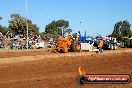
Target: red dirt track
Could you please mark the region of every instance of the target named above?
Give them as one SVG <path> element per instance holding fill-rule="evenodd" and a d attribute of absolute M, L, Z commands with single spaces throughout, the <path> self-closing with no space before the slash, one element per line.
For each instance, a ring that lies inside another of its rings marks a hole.
<path fill-rule="evenodd" d="M 132 49 L 124 49 L 122 50 L 110 51 L 106 51 L 102 54 L 98 54 L 94 52 L 70 52 L 65 54 L 61 53 L 57 53 L 55 54 L 51 52 L 43 50 L 39 50 L 19 51 L 18 50 L 16 54 L 16 51 L 6 52 L 0 52 L 0 88 L 132 88 L 132 83 L 128 84 L 92 84 L 78 85 L 76 82 L 76 78 L 78 74 L 78 67 L 80 66 L 89 74 L 128 74 L 132 75 Z"/>

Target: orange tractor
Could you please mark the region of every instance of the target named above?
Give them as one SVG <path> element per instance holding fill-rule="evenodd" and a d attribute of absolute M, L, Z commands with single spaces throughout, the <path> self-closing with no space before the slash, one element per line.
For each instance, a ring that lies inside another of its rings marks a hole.
<path fill-rule="evenodd" d="M 66 38 L 62 38 L 62 37 L 57 39 L 57 42 L 53 49 L 54 52 L 58 51 L 56 52 L 61 52 L 65 53 L 69 51 L 69 50 L 75 52 L 79 52 L 81 49 L 81 44 L 78 40 L 78 38 L 75 38 L 75 39 L 70 36 Z"/>

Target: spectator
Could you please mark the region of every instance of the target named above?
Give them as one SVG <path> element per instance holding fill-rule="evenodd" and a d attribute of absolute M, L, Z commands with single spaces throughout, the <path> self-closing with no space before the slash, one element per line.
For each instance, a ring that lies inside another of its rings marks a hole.
<path fill-rule="evenodd" d="M 103 50 L 102 48 L 104 44 L 102 38 L 99 40 L 98 46 L 100 54 L 101 52 L 102 54 Z"/>
<path fill-rule="evenodd" d="M 6 34 L 6 38 L 8 38 L 9 34 L 9 30 Z"/>
<path fill-rule="evenodd" d="M 3 36 L 3 35 L 0 31 L 0 37 Z"/>
<path fill-rule="evenodd" d="M 4 37 L 2 33 L 0 31 L 0 41 L 3 41 L 4 39 Z"/>
<path fill-rule="evenodd" d="M 13 46 L 14 42 L 12 38 L 10 41 L 10 48 L 13 49 Z"/>
<path fill-rule="evenodd" d="M 12 38 L 13 38 L 13 34 L 11 33 L 9 33 L 9 37 Z"/>

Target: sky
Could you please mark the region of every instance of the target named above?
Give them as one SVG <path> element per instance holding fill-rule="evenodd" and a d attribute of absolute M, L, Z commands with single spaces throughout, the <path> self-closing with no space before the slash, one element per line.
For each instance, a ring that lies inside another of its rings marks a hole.
<path fill-rule="evenodd" d="M 9 27 L 8 26 L 8 22 L 10 19 L 10 15 L 13 13 L 17 13 L 21 15 L 21 16 L 28 17 L 28 19 L 32 20 L 33 23 L 38 25 L 40 28 L 40 32 L 43 32 L 45 28 L 45 26 L 54 20 L 64 19 L 65 20 L 69 21 L 70 25 L 70 29 L 71 27 L 74 33 L 75 32 L 81 31 L 81 34 L 84 35 L 86 29 L 87 35 L 93 36 L 97 36 L 95 35 L 100 34 L 103 36 L 105 36 L 111 34 L 114 28 L 115 23 L 119 21 L 126 20 L 128 20 L 132 25 L 132 0 L 27 0 L 28 4 L 28 10 L 26 15 L 26 13 L 25 4 L 26 0 L 0 0 L 0 15 L 3 19 L 0 22 L 1 25 Z"/>

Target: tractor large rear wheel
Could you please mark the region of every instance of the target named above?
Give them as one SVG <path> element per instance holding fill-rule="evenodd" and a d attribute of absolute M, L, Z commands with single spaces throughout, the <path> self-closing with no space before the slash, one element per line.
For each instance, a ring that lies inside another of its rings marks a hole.
<path fill-rule="evenodd" d="M 79 41 L 75 41 L 74 43 L 73 41 L 72 47 L 71 45 L 72 51 L 76 52 L 80 52 L 81 48 L 81 43 Z"/>

